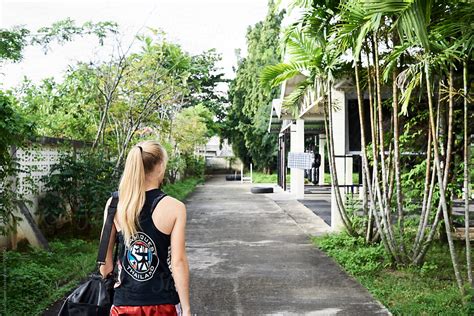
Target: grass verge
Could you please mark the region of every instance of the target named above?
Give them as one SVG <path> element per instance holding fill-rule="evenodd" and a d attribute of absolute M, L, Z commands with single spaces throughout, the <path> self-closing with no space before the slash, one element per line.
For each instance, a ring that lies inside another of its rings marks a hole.
<path fill-rule="evenodd" d="M 73 288 L 94 269 L 97 253 L 98 241 L 88 241 L 77 239 L 62 240 L 56 239 L 49 242 L 51 250 L 50 252 L 25 245 L 21 246 L 18 251 L 4 251 L 2 255 L 2 261 L 6 271 L 5 296 L 1 301 L 1 311 L 7 315 L 38 315 L 53 302 L 57 301 Z"/>
<path fill-rule="evenodd" d="M 253 172 L 253 183 L 274 183 L 276 184 L 278 180 L 278 176 L 277 173 L 272 174 L 268 174 L 261 172 Z M 290 181 L 290 176 L 288 173 L 287 178 L 287 183 L 291 182 Z"/>
<path fill-rule="evenodd" d="M 383 304 L 395 315 L 473 315 L 472 305 L 467 306 L 462 304 L 462 298 L 455 282 L 447 246 L 442 244 L 435 244 L 427 256 L 426 261 L 422 267 L 406 267 L 395 269 L 391 268 L 382 246 L 378 245 L 366 246 L 363 239 L 351 237 L 344 233 L 327 235 L 322 237 L 313 238 L 313 243 L 340 264 L 348 273 L 354 277 L 378 300 Z M 458 257 L 463 258 L 460 252 Z"/>
<path fill-rule="evenodd" d="M 204 182 L 204 178 L 200 177 L 194 177 L 181 180 L 176 182 L 176 183 L 163 186 L 163 191 L 169 195 L 179 200 L 183 200 L 194 190 L 197 185 Z"/>
<path fill-rule="evenodd" d="M 49 241 L 51 252 L 37 249 L 22 243 L 17 251 L 2 251 L 2 264 L 7 277 L 3 280 L 5 297 L 0 297 L 0 315 L 40 315 L 49 306 L 63 297 L 74 288 L 94 270 L 96 263 L 98 244 L 99 240 L 86 240 L 61 236 Z M 195 189 L 196 185 L 203 182 L 203 178 L 189 178 L 164 186 L 163 191 L 176 198 L 182 200 Z"/>

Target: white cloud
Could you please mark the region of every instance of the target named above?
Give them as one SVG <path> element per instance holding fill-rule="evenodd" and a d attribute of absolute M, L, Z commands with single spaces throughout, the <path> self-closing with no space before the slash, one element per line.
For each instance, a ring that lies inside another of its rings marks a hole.
<path fill-rule="evenodd" d="M 227 76 L 232 77 L 232 67 L 235 63 L 235 49 L 240 48 L 245 53 L 245 38 L 247 27 L 264 18 L 267 11 L 267 0 L 100 0 L 1 0 L 0 5 L 0 22 L 2 29 L 17 25 L 23 25 L 32 30 L 49 25 L 56 21 L 69 17 L 79 23 L 87 21 L 114 21 L 119 22 L 126 46 L 137 31 L 145 27 L 160 28 L 165 31 L 170 39 L 181 44 L 184 49 L 192 53 L 197 53 L 214 47 L 224 56 L 221 64 Z M 69 64 L 79 61 L 87 61 L 105 55 L 111 50 L 108 46 L 100 47 L 97 40 L 91 37 L 87 37 L 62 46 L 54 45 L 47 55 L 38 47 L 29 47 L 25 50 L 23 62 L 15 64 L 6 64 L 1 70 L 3 76 L 0 80 L 5 88 L 15 85 L 25 76 L 37 81 L 47 77 L 59 77 Z"/>

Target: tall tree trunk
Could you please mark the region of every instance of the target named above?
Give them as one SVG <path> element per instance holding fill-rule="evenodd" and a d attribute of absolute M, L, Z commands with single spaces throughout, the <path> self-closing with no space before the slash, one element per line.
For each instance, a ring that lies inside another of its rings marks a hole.
<path fill-rule="evenodd" d="M 396 83 L 397 75 L 397 68 L 396 66 L 392 76 L 393 84 L 392 82 L 393 98 L 393 116 L 394 138 L 394 161 L 396 193 L 396 200 L 398 216 L 398 222 L 400 237 L 400 245 L 402 253 L 404 254 L 406 249 L 404 243 L 403 239 L 405 235 L 404 228 L 404 219 L 403 200 L 403 196 L 401 184 L 401 174 L 400 159 L 399 136 L 399 121 L 398 116 L 399 112 L 398 105 L 398 89 Z"/>
<path fill-rule="evenodd" d="M 443 216 L 442 212 L 441 201 L 439 201 L 436 214 L 435 215 L 434 220 L 431 226 L 430 232 L 426 240 L 423 244 L 423 246 L 419 252 L 414 255 L 415 259 L 413 261 L 415 265 L 420 265 L 429 249 L 437 231 L 438 231 L 438 226 Z M 431 210 L 432 199 L 434 191 L 437 169 L 433 165 L 432 174 L 431 185 L 429 193 L 428 198 L 427 210 Z M 438 98 L 437 106 L 436 131 L 436 137 L 439 137 L 440 133 L 441 126 L 443 123 L 441 117 L 442 113 L 441 108 L 441 98 Z M 445 165 L 444 172 L 443 185 L 446 191 L 448 180 L 448 173 L 449 161 Z M 438 85 L 439 92 L 438 95 L 441 95 L 441 85 Z M 422 245 L 423 239 L 420 239 L 420 246 Z M 449 152 L 447 158 L 450 159 L 451 155 Z M 428 218 L 429 213 L 425 214 Z"/>
<path fill-rule="evenodd" d="M 325 111 L 325 120 L 326 132 L 328 140 L 328 152 L 330 167 L 331 182 L 332 186 L 335 196 L 338 210 L 344 225 L 347 230 L 348 230 L 349 234 L 354 235 L 354 231 L 350 220 L 347 215 L 344 204 L 340 192 L 335 161 L 334 144 L 333 134 L 332 103 L 332 95 L 331 90 L 332 86 L 330 78 L 327 81 L 328 89 L 327 93 L 328 97 L 328 104 L 324 107 Z"/>
<path fill-rule="evenodd" d="M 92 146 L 93 150 L 97 146 L 101 136 L 104 132 L 107 120 L 108 112 L 112 103 L 115 94 L 120 83 L 123 78 L 125 70 L 127 66 L 125 62 L 125 55 L 121 55 L 116 65 L 117 67 L 117 72 L 113 77 L 112 82 L 107 82 L 110 78 L 105 77 L 106 82 L 104 83 L 104 88 L 102 89 L 99 88 L 100 93 L 102 94 L 105 100 L 105 106 L 101 117 L 100 124 Z M 111 61 L 110 68 L 111 70 L 113 65 L 113 61 Z"/>
<path fill-rule="evenodd" d="M 464 115 L 463 119 L 464 137 L 464 196 L 465 230 L 466 256 L 467 269 L 468 281 L 472 288 L 473 284 L 472 267 L 470 236 L 469 231 L 470 227 L 469 222 L 470 219 L 469 214 L 469 199 L 470 185 L 469 162 L 470 157 L 469 152 L 470 146 L 469 142 L 468 121 L 468 88 L 467 90 L 468 82 L 467 63 L 464 59 L 463 66 L 463 88 L 465 96 L 464 97 Z"/>
<path fill-rule="evenodd" d="M 443 183 L 443 176 L 440 162 L 438 138 L 436 134 L 435 127 L 434 114 L 432 101 L 431 82 L 429 66 L 428 62 L 425 62 L 424 68 L 426 79 L 426 85 L 428 100 L 430 126 L 433 137 L 434 157 L 434 164 L 437 170 L 437 174 L 440 194 L 440 201 L 444 219 L 447 238 L 451 256 L 452 263 L 457 283 L 460 290 L 464 295 L 463 281 L 460 274 L 458 261 L 456 252 L 455 250 L 451 232 L 451 228 L 446 197 L 446 192 Z"/>
<path fill-rule="evenodd" d="M 419 223 L 415 240 L 413 248 L 413 253 L 417 255 L 420 243 L 423 239 L 425 230 L 428 222 L 430 209 L 431 209 L 430 204 L 433 189 L 434 185 L 434 179 L 435 175 L 430 176 L 433 172 L 431 170 L 431 133 L 428 129 L 428 136 L 426 154 L 426 163 L 425 178 L 423 199 L 422 206 Z M 429 184 L 431 180 L 431 185 Z"/>
<path fill-rule="evenodd" d="M 388 179 L 386 170 L 385 159 L 384 136 L 383 120 L 382 107 L 382 100 L 381 83 L 379 61 L 378 43 L 378 39 L 377 32 L 374 32 L 374 56 L 375 60 L 374 64 L 375 70 L 376 90 L 377 102 L 377 117 L 379 142 L 380 160 L 382 176 L 382 190 L 384 202 L 388 208 L 389 207 L 387 198 L 388 186 Z"/>
<path fill-rule="evenodd" d="M 365 119 L 364 105 L 362 93 L 360 88 L 359 69 L 359 62 L 358 59 L 355 63 L 355 69 L 356 87 L 358 102 L 358 108 L 360 125 L 361 141 L 362 164 L 362 168 L 364 191 L 364 204 L 367 205 L 367 190 L 369 194 L 370 206 L 367 227 L 366 240 L 369 242 L 372 234 L 372 216 L 376 211 L 375 207 L 376 203 L 374 194 L 371 186 L 369 166 L 366 148 L 367 146 L 367 142 L 365 136 Z M 382 241 L 388 253 L 390 252 L 390 248 L 385 238 L 384 234 L 382 234 Z M 378 225 L 379 230 L 382 229 L 379 220 Z"/>
<path fill-rule="evenodd" d="M 93 149 L 96 148 L 99 142 L 100 138 L 103 133 L 103 131 L 105 128 L 105 126 L 107 118 L 108 111 L 110 107 L 111 102 L 111 98 L 107 97 L 106 96 L 106 100 L 104 109 L 100 120 L 100 124 L 97 131 L 92 147 Z"/>
<path fill-rule="evenodd" d="M 394 257 L 397 262 L 403 262 L 398 253 L 398 249 L 390 220 L 390 206 L 387 198 L 388 188 L 388 180 L 385 165 L 385 156 L 384 143 L 383 126 L 382 103 L 381 83 L 379 66 L 378 39 L 377 32 L 374 32 L 373 37 L 373 45 L 374 65 L 375 71 L 376 93 L 377 122 L 379 142 L 378 146 L 380 157 L 381 181 L 376 180 L 378 198 L 379 198 L 384 225 L 387 231 L 388 235 L 387 237 L 391 246 Z M 374 165 L 378 164 L 377 153 L 374 151 Z M 380 182 L 383 184 L 380 186 Z"/>
<path fill-rule="evenodd" d="M 368 88 L 370 108 L 371 133 L 372 141 L 372 157 L 373 161 L 372 181 L 373 187 L 372 193 L 368 193 L 372 196 L 373 206 L 373 214 L 378 232 L 377 234 L 379 235 L 386 250 L 395 261 L 399 261 L 398 256 L 386 227 L 388 227 L 382 200 L 378 168 L 377 141 L 378 139 L 377 134 L 375 112 L 375 108 L 377 103 L 375 99 L 376 97 L 376 93 L 372 93 L 372 73 L 370 70 L 370 51 L 367 51 L 367 57 L 369 62 L 368 67 Z M 368 179 L 370 179 L 370 173 L 367 161 L 366 168 L 366 174 Z M 369 36 L 369 42 L 371 41 L 374 47 L 372 39 Z M 372 59 L 374 64 L 376 62 Z M 370 181 L 366 182 L 370 184 Z"/>

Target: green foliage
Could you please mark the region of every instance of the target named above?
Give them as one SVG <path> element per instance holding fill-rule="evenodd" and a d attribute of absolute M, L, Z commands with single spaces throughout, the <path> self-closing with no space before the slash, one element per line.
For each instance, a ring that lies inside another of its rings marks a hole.
<path fill-rule="evenodd" d="M 260 76 L 264 68 L 268 65 L 277 63 L 281 57 L 280 44 L 280 25 L 285 12 L 275 13 L 276 6 L 270 1 L 268 14 L 264 20 L 249 28 L 247 34 L 248 55 L 238 61 L 238 66 L 235 79 L 231 82 L 229 90 L 229 98 L 231 105 L 227 119 L 224 125 L 222 135 L 229 140 L 232 145 L 235 154 L 246 164 L 252 161 L 256 168 L 275 168 L 276 162 L 276 151 L 277 143 L 275 134 L 269 134 L 267 130 L 272 100 L 278 96 L 278 89 L 269 90 L 260 86 Z"/>
<path fill-rule="evenodd" d="M 16 27 L 10 30 L 0 29 L 0 60 L 5 60 L 16 61 L 20 60 L 22 56 L 22 52 L 24 48 L 27 44 L 26 39 L 26 35 L 30 32 L 23 28 Z"/>
<path fill-rule="evenodd" d="M 11 146 L 22 146 L 26 139 L 26 135 L 34 136 L 34 126 L 30 121 L 15 110 L 14 105 L 15 100 L 11 97 L 6 95 L 0 91 L 0 183 L 0 234 L 5 235 L 9 232 L 16 231 L 16 224 L 21 218 L 15 215 L 16 203 L 21 197 L 15 189 L 17 179 L 12 176 L 20 170 L 17 163 L 12 159 L 11 152 Z"/>
<path fill-rule="evenodd" d="M 172 184 L 167 184 L 162 187 L 163 191 L 169 195 L 177 199 L 182 201 L 192 192 L 193 192 L 196 186 L 204 181 L 204 178 L 200 177 L 193 177 L 182 180 L 178 181 Z"/>
<path fill-rule="evenodd" d="M 272 183 L 276 184 L 278 180 L 278 176 L 277 173 L 268 174 L 256 171 L 254 171 L 253 174 L 253 183 Z M 287 174 L 287 178 L 286 180 L 288 184 L 290 181 L 290 176 L 291 175 Z"/>
<path fill-rule="evenodd" d="M 6 273 L 6 287 L 5 291 L 6 299 L 0 300 L 0 310 L 6 311 L 5 315 L 40 315 L 47 306 L 61 298 L 70 290 L 76 286 L 80 280 L 86 277 L 94 268 L 97 254 L 98 240 L 88 241 L 77 239 L 69 240 L 52 240 L 49 244 L 51 248 L 50 252 L 35 248 L 27 247 L 21 251 L 3 251 L 2 256 L 2 263 Z"/>
<path fill-rule="evenodd" d="M 94 270 L 98 247 L 99 231 L 88 235 L 93 241 L 77 239 L 56 239 L 49 241 L 50 251 L 46 251 L 28 246 L 20 246 L 17 251 L 2 251 L 2 264 L 6 272 L 6 300 L 0 300 L 0 311 L 6 311 L 6 315 L 40 315 L 52 303 L 63 297 L 66 293 L 76 287 L 79 281 L 86 277 Z M 71 186 L 74 176 L 86 176 L 95 178 L 76 184 L 81 185 L 90 185 L 90 189 L 87 193 L 88 188 L 78 189 L 77 194 L 81 194 L 81 198 L 84 203 L 88 203 L 88 207 L 97 207 L 100 214 L 98 220 L 102 223 L 103 208 L 108 197 L 107 184 L 114 182 L 107 178 L 108 174 L 106 169 L 91 169 L 98 173 L 95 177 L 84 169 L 88 167 L 97 168 L 100 157 L 86 157 L 74 162 L 70 156 L 64 156 L 56 170 L 63 170 L 63 175 L 50 180 L 50 184 L 55 181 L 60 181 L 51 185 L 57 186 L 62 182 L 69 191 L 63 194 L 74 194 Z M 184 200 L 189 193 L 193 191 L 197 184 L 203 181 L 203 177 L 193 177 L 171 184 L 165 185 L 163 189 L 166 193 L 180 200 Z M 90 195 L 87 200 L 84 195 L 88 193 Z"/>
<path fill-rule="evenodd" d="M 366 245 L 361 237 L 357 238 L 349 236 L 346 232 L 313 238 L 313 242 L 342 266 L 345 270 L 351 274 L 395 315 L 469 315 L 470 305 L 463 305 L 457 286 L 453 281 L 452 268 L 449 253 L 446 245 L 438 244 L 433 245 L 432 250 L 428 253 L 426 261 L 421 267 L 398 267 L 395 271 L 390 265 L 390 261 L 381 245 Z M 465 257 L 464 253 L 460 251 L 460 258 Z"/>
<path fill-rule="evenodd" d="M 172 131 L 173 137 L 177 144 L 177 147 L 181 153 L 189 155 L 194 153 L 197 146 L 204 145 L 208 140 L 210 135 L 207 126 L 213 124 L 213 114 L 201 104 L 198 105 L 184 109 L 177 115 Z"/>
<path fill-rule="evenodd" d="M 389 264 L 389 260 L 387 260 L 383 247 L 380 245 L 366 245 L 363 237 L 354 237 L 345 233 L 333 234 L 315 238 L 312 240 L 319 248 L 335 259 L 338 263 L 342 265 L 346 271 L 353 275 L 363 275 L 367 273 L 373 273 L 380 270 L 388 264 Z"/>
<path fill-rule="evenodd" d="M 178 175 L 183 173 L 186 167 L 186 162 L 184 158 L 180 155 L 174 155 L 169 158 L 167 165 L 166 172 L 166 173 L 164 181 L 166 183 L 170 183 L 172 184 L 176 182 Z"/>
<path fill-rule="evenodd" d="M 203 178 L 204 177 L 205 169 L 205 158 L 200 156 L 186 155 L 185 157 L 184 155 L 185 165 L 184 174 L 184 178 L 193 177 Z"/>
<path fill-rule="evenodd" d="M 38 45 L 42 46 L 44 50 L 47 50 L 50 44 L 54 42 L 61 44 L 71 41 L 77 36 L 90 35 L 95 35 L 99 40 L 101 45 L 108 34 L 117 32 L 117 24 L 113 22 L 102 22 L 94 23 L 90 21 L 85 23 L 81 26 L 77 26 L 73 20 L 67 19 L 56 22 L 49 27 L 43 27 L 32 33 L 30 30 L 16 26 L 10 29 L 0 29 L 0 60 L 7 60 L 15 62 L 20 61 L 23 56 L 23 49 L 29 45 Z"/>
<path fill-rule="evenodd" d="M 184 99 L 184 106 L 187 107 L 202 104 L 214 114 L 220 123 L 225 117 L 225 113 L 223 104 L 228 102 L 226 96 L 221 92 L 219 92 L 219 85 L 228 82 L 223 77 L 222 69 L 217 66 L 217 63 L 221 61 L 222 57 L 217 53 L 215 49 L 212 49 L 191 57 L 189 72 L 189 76 L 187 80 L 188 92 Z M 213 130 L 209 125 L 208 129 Z"/>
<path fill-rule="evenodd" d="M 14 92 L 19 99 L 17 110 L 31 120 L 37 122 L 37 132 L 43 136 L 66 138 L 88 141 L 97 141 L 96 146 L 103 147 L 119 157 L 117 167 L 121 164 L 130 145 L 145 138 L 168 139 L 172 136 L 178 138 L 178 152 L 188 154 L 193 151 L 193 147 L 204 143 L 207 137 L 214 135 L 220 130 L 219 119 L 223 117 L 223 97 L 217 90 L 217 85 L 223 82 L 222 75 L 216 65 L 221 56 L 212 50 L 196 55 L 190 55 L 178 45 L 167 40 L 165 34 L 152 29 L 150 33 L 142 34 L 137 36 L 142 48 L 138 51 L 117 56 L 113 55 L 108 61 L 96 63 L 79 63 L 70 67 L 61 82 L 49 78 L 36 85 L 27 79 Z M 60 35 L 64 28 L 68 28 L 64 41 L 79 33 L 79 27 L 73 26 L 71 21 L 65 21 L 43 31 L 52 35 L 41 40 L 47 42 Z M 170 156 L 177 154 L 176 147 L 169 151 Z M 181 164 L 176 162 L 177 170 Z"/>
<path fill-rule="evenodd" d="M 270 174 L 268 174 L 260 172 L 253 172 L 253 176 L 252 181 L 254 183 L 276 183 L 277 181 L 277 175 L 276 173 Z"/>
<path fill-rule="evenodd" d="M 34 130 L 34 124 L 15 110 L 14 103 L 16 102 L 13 97 L 7 95 L 0 91 L 0 136 L 1 134 L 0 143 L 0 167 L 10 161 L 10 146 L 15 145 L 21 145 L 23 141 L 25 141 L 27 136 L 33 136 Z M 0 175 L 3 179 L 2 171 L 0 168 Z"/>
<path fill-rule="evenodd" d="M 74 231 L 83 233 L 88 232 L 88 229 L 100 227 L 103 220 L 105 202 L 110 196 L 111 192 L 117 190 L 119 178 L 114 178 L 113 173 L 114 164 L 104 157 L 103 153 L 97 153 L 82 152 L 77 158 L 71 153 L 67 153 L 62 155 L 58 164 L 52 166 L 50 174 L 44 177 L 46 193 L 40 200 L 39 214 L 42 219 L 42 224 L 46 228 L 50 228 L 54 232 L 56 225 L 53 225 L 61 216 L 72 221 L 72 226 Z"/>
<path fill-rule="evenodd" d="M 16 89 L 15 94 L 20 98 L 17 106 L 18 110 L 30 120 L 36 122 L 38 135 L 79 140 L 92 140 L 96 131 L 96 123 L 98 120 L 97 107 L 100 97 L 98 87 L 98 78 L 89 65 L 83 64 L 79 64 L 74 68 L 70 68 L 66 73 L 63 81 L 60 84 L 51 78 L 45 79 L 39 84 L 35 85 L 30 81 L 25 79 L 21 86 Z"/>
<path fill-rule="evenodd" d="M 104 40 L 108 35 L 117 33 L 118 24 L 110 21 L 94 23 L 90 21 L 86 22 L 81 26 L 77 26 L 74 20 L 68 18 L 55 22 L 49 27 L 43 27 L 39 29 L 31 41 L 34 44 L 38 44 L 47 47 L 51 42 L 55 41 L 61 44 L 71 41 L 77 36 L 94 35 L 99 39 L 99 43 L 103 44 Z"/>

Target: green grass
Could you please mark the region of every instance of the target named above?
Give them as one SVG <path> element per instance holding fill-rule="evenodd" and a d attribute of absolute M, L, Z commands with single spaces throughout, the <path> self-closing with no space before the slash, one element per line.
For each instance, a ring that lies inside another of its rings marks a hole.
<path fill-rule="evenodd" d="M 204 182 L 204 178 L 198 177 L 191 177 L 193 178 L 189 178 L 182 180 L 175 182 L 177 183 L 164 185 L 163 188 L 163 192 L 167 193 L 169 195 L 179 200 L 184 200 L 188 194 L 194 191 L 195 187 L 199 184 Z"/>
<path fill-rule="evenodd" d="M 60 240 L 56 239 L 49 242 L 51 252 L 33 248 L 24 245 L 16 251 L 4 251 L 2 255 L 2 261 L 6 274 L 6 300 L 1 299 L 0 310 L 4 315 L 39 315 L 48 306 L 62 297 L 69 291 L 78 285 L 79 281 L 88 276 L 95 266 L 98 244 L 98 240 L 86 241 L 78 239 Z"/>
<path fill-rule="evenodd" d="M 276 184 L 278 180 L 278 176 L 277 173 L 270 174 L 266 174 L 262 172 L 253 172 L 252 177 L 253 175 L 253 183 L 274 183 Z M 290 176 L 291 175 L 287 174 L 287 183 L 291 182 L 290 181 Z"/>
<path fill-rule="evenodd" d="M 427 257 L 425 264 L 421 267 L 407 267 L 395 269 L 391 267 L 383 249 L 380 245 L 370 246 L 365 245 L 363 240 L 351 237 L 344 233 L 324 236 L 313 239 L 314 244 L 324 251 L 336 261 L 350 274 L 371 292 L 373 296 L 383 304 L 395 315 L 469 315 L 469 309 L 473 306 L 463 306 L 462 298 L 455 282 L 448 249 L 445 244 L 435 244 Z M 459 254 L 462 258 L 461 250 Z"/>
<path fill-rule="evenodd" d="M 325 184 L 331 184 L 331 178 L 330 173 L 326 173 L 325 172 L 324 177 Z M 353 173 L 352 178 L 353 184 L 358 184 L 359 182 L 359 174 L 357 173 Z"/>
<path fill-rule="evenodd" d="M 277 175 L 276 173 L 272 174 L 266 174 L 262 172 L 253 172 L 253 183 L 277 183 Z M 325 181 L 325 184 L 331 184 L 331 178 L 329 173 L 325 173 L 324 177 Z M 359 174 L 354 172 L 353 177 L 353 184 L 357 184 L 359 180 Z M 287 174 L 287 183 L 290 183 L 291 174 Z M 309 183 L 309 180 L 305 182 Z"/>
<path fill-rule="evenodd" d="M 98 239 L 88 240 L 59 236 L 49 242 L 51 248 L 50 252 L 28 246 L 22 243 L 17 251 L 3 251 L 2 256 L 2 266 L 7 276 L 4 290 L 6 294 L 6 300 L 0 297 L 0 315 L 39 315 L 48 307 L 73 289 L 95 269 L 97 256 Z M 203 178 L 189 178 L 172 184 L 166 185 L 163 189 L 167 194 L 181 200 L 185 199 L 187 195 L 195 189 L 196 185 L 203 182 Z M 96 236 L 100 234 L 91 232 L 90 235 Z"/>
<path fill-rule="evenodd" d="M 277 175 L 276 173 L 272 174 L 266 174 L 262 172 L 253 172 L 252 177 L 253 183 L 277 183 Z"/>

